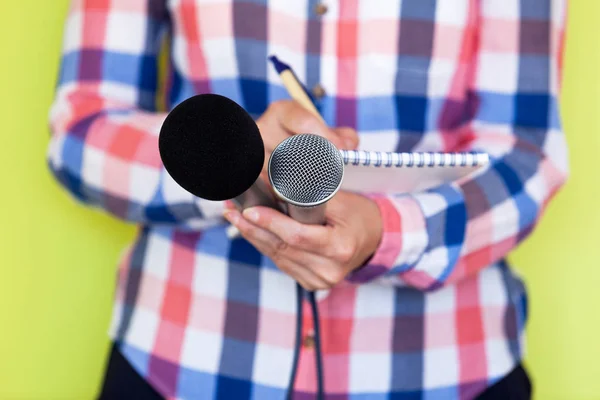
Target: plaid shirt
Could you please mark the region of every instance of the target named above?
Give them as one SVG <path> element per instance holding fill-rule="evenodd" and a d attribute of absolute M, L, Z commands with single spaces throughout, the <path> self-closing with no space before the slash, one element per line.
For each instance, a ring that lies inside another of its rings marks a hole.
<path fill-rule="evenodd" d="M 168 399 L 283 399 L 292 367 L 295 321 L 295 282 L 243 239 L 227 239 L 222 203 L 196 198 L 179 187 L 162 168 L 156 141 L 167 110 L 196 93 L 221 93 L 242 105 L 254 117 L 260 116 L 271 102 L 289 97 L 267 59 L 272 53 L 287 61 L 308 88 L 321 85 L 314 102 L 329 125 L 354 127 L 360 134 L 361 149 L 388 151 L 485 151 L 493 162 L 481 173 L 418 193 L 392 195 L 376 198 L 385 223 L 382 242 L 370 263 L 319 298 L 326 393 L 333 399 L 470 399 L 504 376 L 522 359 L 526 303 L 525 287 L 504 260 L 508 253 L 532 232 L 547 204 L 566 179 L 568 162 L 558 103 L 566 0 L 326 0 L 320 6 L 315 0 L 75 0 L 68 13 L 58 88 L 50 116 L 52 133 L 48 162 L 56 178 L 76 199 L 140 226 L 139 234 L 120 264 L 111 335 L 135 369 Z M 311 343 L 312 316 L 306 303 L 303 343 L 296 386 L 297 398 L 311 398 L 316 389 L 314 350 Z M 163 36 L 170 40 L 165 97 L 159 98 L 159 54 Z"/>

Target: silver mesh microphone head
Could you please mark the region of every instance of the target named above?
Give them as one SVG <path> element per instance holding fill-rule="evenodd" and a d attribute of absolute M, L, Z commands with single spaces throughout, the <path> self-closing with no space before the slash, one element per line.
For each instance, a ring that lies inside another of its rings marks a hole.
<path fill-rule="evenodd" d="M 328 140 L 313 134 L 299 134 L 290 137 L 281 142 L 275 149 L 271 155 L 268 166 L 269 179 L 276 194 L 283 200 L 291 204 L 302 207 L 313 207 L 327 202 L 339 189 L 343 180 L 344 166 L 340 151 Z"/>

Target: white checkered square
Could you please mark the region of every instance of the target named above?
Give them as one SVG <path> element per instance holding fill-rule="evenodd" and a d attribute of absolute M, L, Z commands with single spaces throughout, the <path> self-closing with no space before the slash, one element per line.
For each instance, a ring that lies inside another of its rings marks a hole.
<path fill-rule="evenodd" d="M 445 313 L 454 313 L 456 309 L 456 286 L 449 285 L 431 293 L 426 297 L 425 306 L 425 314 L 429 315 Z"/>
<path fill-rule="evenodd" d="M 481 13 L 482 17 L 487 18 L 518 20 L 520 13 L 520 0 L 484 0 L 480 2 L 481 4 Z M 454 1 L 450 2 L 454 4 Z"/>
<path fill-rule="evenodd" d="M 307 3 L 303 1 L 276 0 L 269 0 L 268 3 L 269 12 L 274 11 L 292 16 L 300 20 L 301 21 L 305 21 L 308 15 L 307 14 L 308 10 Z M 332 11 L 328 6 L 328 13 Z M 328 5 L 326 1 L 323 3 Z"/>
<path fill-rule="evenodd" d="M 537 204 L 541 204 L 544 200 L 549 188 L 543 174 L 538 172 L 525 182 L 525 191 L 529 197 L 531 197 Z"/>
<path fill-rule="evenodd" d="M 402 251 L 397 260 L 397 264 L 412 264 L 418 261 L 422 255 L 427 245 L 427 234 L 426 230 L 421 230 L 417 232 L 409 232 L 403 233 L 403 244 Z"/>
<path fill-rule="evenodd" d="M 506 342 L 498 339 L 489 339 L 485 341 L 485 349 L 487 364 L 487 372 L 489 377 L 499 377 L 504 376 L 510 372 L 515 366 L 514 359 Z"/>
<path fill-rule="evenodd" d="M 511 237 L 517 235 L 519 230 L 519 211 L 513 198 L 509 198 L 501 203 L 494 206 L 491 211 L 492 223 L 490 226 L 491 232 L 491 237 L 493 242 L 498 242 Z"/>
<path fill-rule="evenodd" d="M 435 21 L 439 24 L 462 27 L 466 23 L 468 11 L 469 11 L 471 2 L 468 0 L 456 0 L 446 1 L 442 0 L 437 2 Z"/>
<path fill-rule="evenodd" d="M 194 292 L 219 299 L 225 299 L 227 292 L 228 270 L 228 263 L 225 259 L 204 253 L 196 253 L 194 269 L 194 273 L 192 287 Z"/>
<path fill-rule="evenodd" d="M 126 104 L 134 104 L 138 99 L 138 95 L 139 93 L 136 88 L 130 85 L 121 84 L 114 82 L 106 81 L 102 81 L 98 86 L 98 93 L 108 99 L 115 102 L 120 102 Z M 123 116 L 126 118 L 129 116 Z"/>
<path fill-rule="evenodd" d="M 252 372 L 252 377 L 253 381 L 267 386 L 282 387 L 288 383 L 291 372 L 293 353 L 291 349 L 286 349 L 279 347 L 263 344 L 257 344 L 255 348 L 254 361 Z"/>
<path fill-rule="evenodd" d="M 163 185 L 162 184 L 163 190 L 162 194 L 166 203 L 171 204 L 183 203 L 187 203 L 191 202 L 194 196 L 181 187 L 178 183 L 176 183 L 170 175 L 164 169 L 161 170 Z"/>
<path fill-rule="evenodd" d="M 487 52 L 480 55 L 479 62 L 479 66 L 476 73 L 476 86 L 481 90 L 513 95 L 517 90 L 518 62 L 518 55 L 510 53 L 497 53 Z"/>
<path fill-rule="evenodd" d="M 320 74 L 321 84 L 325 90 L 326 94 L 333 94 L 337 93 L 338 76 L 337 65 L 337 58 L 332 55 L 324 54 L 326 55 L 321 56 L 321 65 Z"/>
<path fill-rule="evenodd" d="M 146 248 L 146 255 L 144 258 L 144 273 L 149 273 L 160 279 L 166 281 L 168 277 L 171 258 L 172 244 L 169 237 L 156 234 L 154 235 L 150 235 L 148 239 L 148 244 Z"/>
<path fill-rule="evenodd" d="M 358 1 L 358 13 L 361 17 L 361 19 L 368 20 L 380 20 L 378 19 L 388 20 L 392 17 L 400 15 L 401 5 L 404 0 L 388 0 L 384 1 L 375 2 L 371 1 Z M 389 38 L 381 38 L 381 40 L 386 40 Z"/>
<path fill-rule="evenodd" d="M 104 152 L 95 148 L 91 145 L 89 145 L 84 148 L 81 173 L 86 184 L 97 190 L 103 190 L 105 186 L 104 180 L 103 167 L 104 166 L 106 157 Z"/>
<path fill-rule="evenodd" d="M 431 250 L 424 254 L 422 258 L 416 265 L 414 268 L 414 271 L 421 271 L 432 277 L 437 279 L 437 278 L 441 277 L 444 271 L 448 266 L 449 262 L 448 249 L 447 247 L 438 247 Z"/>
<path fill-rule="evenodd" d="M 216 79 L 223 78 L 231 78 L 239 76 L 237 67 L 237 63 L 231 61 L 236 59 L 235 44 L 231 37 L 225 38 L 216 38 L 204 40 L 202 44 L 203 50 L 205 55 L 204 59 L 206 63 L 209 76 Z"/>
<path fill-rule="evenodd" d="M 193 76 L 190 66 L 190 62 L 187 50 L 188 42 L 184 36 L 175 33 L 172 42 L 172 52 L 173 62 L 177 67 L 181 74 L 189 76 Z"/>
<path fill-rule="evenodd" d="M 354 317 L 358 319 L 368 317 L 388 317 L 394 314 L 395 310 L 395 298 L 393 290 L 384 290 L 378 285 L 362 285 L 356 287 L 356 295 Z"/>
<path fill-rule="evenodd" d="M 145 48 L 145 44 L 146 36 L 142 33 L 146 31 L 147 20 L 144 15 L 140 13 L 122 12 L 115 11 L 107 14 L 107 22 L 105 48 L 110 51 L 120 52 L 139 55 Z M 132 34 L 134 32 L 139 34 Z"/>
<path fill-rule="evenodd" d="M 160 173 L 157 169 L 140 164 L 132 164 L 130 170 L 130 196 L 133 201 L 143 204 L 149 204 L 156 193 L 159 183 L 159 177 Z"/>
<path fill-rule="evenodd" d="M 364 132 L 359 135 L 359 149 L 367 151 L 381 151 L 386 152 L 391 151 L 395 151 L 398 141 L 398 135 L 396 131 L 382 131 L 375 131 L 372 133 Z"/>
<path fill-rule="evenodd" d="M 211 373 L 217 372 L 221 358 L 222 344 L 222 335 L 209 332 L 201 331 L 188 327 L 185 331 L 181 355 L 181 362 L 185 367 L 195 369 L 199 371 Z"/>
<path fill-rule="evenodd" d="M 547 134 L 544 144 L 544 151 L 551 157 L 553 166 L 557 168 L 562 172 L 565 173 L 569 172 L 569 156 L 568 152 L 564 151 L 567 145 L 565 136 L 562 131 L 555 129 L 551 129 Z"/>
<path fill-rule="evenodd" d="M 433 388 L 454 385 L 459 379 L 459 355 L 456 346 L 449 346 L 451 347 L 427 349 L 424 353 L 424 370 L 423 383 L 425 388 Z"/>
<path fill-rule="evenodd" d="M 491 306 L 502 306 L 506 304 L 508 300 L 506 293 L 506 289 L 504 285 L 504 279 L 499 268 L 495 266 L 482 269 L 477 279 L 479 290 L 479 301 L 482 307 Z"/>
<path fill-rule="evenodd" d="M 453 59 L 439 58 L 432 58 L 429 69 L 428 85 L 427 94 L 433 98 L 438 98 L 447 96 L 451 89 L 454 78 L 454 72 L 456 67 L 456 63 Z"/>
<path fill-rule="evenodd" d="M 83 26 L 83 17 L 81 11 L 73 11 L 68 17 L 65 24 L 63 38 L 63 52 L 66 54 L 73 51 L 77 51 L 81 49 L 82 44 Z"/>
<path fill-rule="evenodd" d="M 158 333 L 159 319 L 156 313 L 145 309 L 141 307 L 136 307 L 132 317 L 132 319 L 126 334 L 126 341 L 130 343 L 135 343 L 135 346 L 145 351 L 150 352 L 153 350 L 157 332 Z"/>
<path fill-rule="evenodd" d="M 270 310 L 274 310 L 292 314 L 296 312 L 296 285 L 295 281 L 281 271 L 263 267 L 260 271 L 260 287 L 262 291 L 260 298 L 260 306 Z"/>
<path fill-rule="evenodd" d="M 434 193 L 419 193 L 418 196 L 418 200 L 422 210 L 426 218 L 430 217 L 437 214 L 446 209 L 447 203 L 445 199 L 442 195 Z"/>
<path fill-rule="evenodd" d="M 349 388 L 350 392 L 376 392 L 390 386 L 391 376 L 391 368 L 373 368 L 374 365 L 389 366 L 392 362 L 392 357 L 391 353 L 355 353 L 350 355 L 349 376 Z"/>
<path fill-rule="evenodd" d="M 396 67 L 396 55 L 373 54 L 369 54 L 371 55 L 359 57 L 357 64 L 357 92 L 366 97 L 373 96 L 387 96 L 395 88 L 397 72 Z"/>

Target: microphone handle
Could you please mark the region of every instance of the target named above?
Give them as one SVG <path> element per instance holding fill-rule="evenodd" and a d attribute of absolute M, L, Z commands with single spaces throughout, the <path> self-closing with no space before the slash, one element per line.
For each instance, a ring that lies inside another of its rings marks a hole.
<path fill-rule="evenodd" d="M 259 177 L 250 188 L 240 195 L 232 199 L 232 202 L 237 206 L 238 210 L 243 211 L 244 209 L 256 206 L 263 206 L 272 208 L 281 211 L 281 208 L 270 190 L 268 185 L 261 179 Z M 226 229 L 226 234 L 229 239 L 240 237 L 240 233 L 235 226 L 231 225 Z"/>
<path fill-rule="evenodd" d="M 322 225 L 325 224 L 325 209 L 327 203 L 312 207 L 302 207 L 293 205 L 288 203 L 287 205 L 288 211 L 288 215 L 293 219 L 301 223 L 306 224 Z"/>
<path fill-rule="evenodd" d="M 232 200 L 240 210 L 256 206 L 264 206 L 272 208 L 279 209 L 277 201 L 267 185 L 263 180 L 259 178 L 255 182 L 250 188 L 243 193 Z"/>

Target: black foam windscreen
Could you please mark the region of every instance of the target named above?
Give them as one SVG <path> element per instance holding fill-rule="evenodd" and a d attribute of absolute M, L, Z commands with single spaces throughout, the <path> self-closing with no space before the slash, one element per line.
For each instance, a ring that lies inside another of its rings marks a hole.
<path fill-rule="evenodd" d="M 159 136 L 159 153 L 166 170 L 179 185 L 189 192 L 201 198 L 215 201 L 235 198 L 250 188 L 258 178 L 263 167 L 265 155 L 263 142 L 258 128 L 252 117 L 239 105 L 229 98 L 214 94 L 200 94 L 189 98 L 177 105 L 167 116 L 161 128 Z"/>

